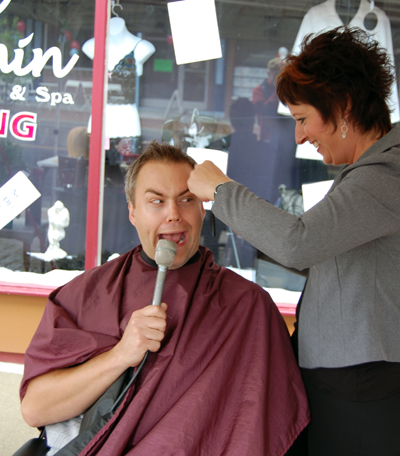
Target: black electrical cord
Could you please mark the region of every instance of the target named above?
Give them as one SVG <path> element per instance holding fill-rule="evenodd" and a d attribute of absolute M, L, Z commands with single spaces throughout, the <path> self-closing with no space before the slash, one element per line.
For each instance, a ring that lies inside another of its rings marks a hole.
<path fill-rule="evenodd" d="M 116 409 L 120 402 L 123 398 L 130 387 L 137 377 L 141 370 L 147 358 L 149 351 L 147 351 L 144 356 L 144 357 L 141 362 L 136 371 L 133 375 L 129 382 L 122 392 L 116 400 L 109 411 L 109 412 L 113 412 Z"/>

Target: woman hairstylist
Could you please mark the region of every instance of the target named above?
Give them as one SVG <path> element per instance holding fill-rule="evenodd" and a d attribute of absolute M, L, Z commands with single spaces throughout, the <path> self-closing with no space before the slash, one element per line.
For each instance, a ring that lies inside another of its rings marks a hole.
<path fill-rule="evenodd" d="M 363 455 L 380 456 L 400 454 L 400 129 L 392 127 L 387 102 L 394 76 L 393 69 L 385 52 L 361 30 L 339 28 L 305 38 L 300 55 L 289 57 L 278 78 L 277 92 L 281 101 L 288 106 L 296 122 L 295 135 L 298 145 L 307 141 L 315 146 L 326 164 L 345 165 L 339 172 L 329 193 L 321 202 L 299 217 L 281 210 L 254 195 L 243 186 L 229 179 L 210 162 L 196 166 L 188 182 L 189 189 L 203 200 L 215 200 L 212 211 L 221 220 L 258 249 L 285 266 L 309 270 L 298 319 L 298 338 L 299 362 L 310 401 L 311 421 L 308 431 L 309 454 L 313 456 Z"/>

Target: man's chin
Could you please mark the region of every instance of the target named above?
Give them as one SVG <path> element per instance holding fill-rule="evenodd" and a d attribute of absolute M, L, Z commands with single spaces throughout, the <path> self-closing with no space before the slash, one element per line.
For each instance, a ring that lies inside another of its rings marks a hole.
<path fill-rule="evenodd" d="M 168 269 L 171 270 L 177 269 L 183 266 L 188 262 L 191 257 L 191 255 L 187 253 L 181 252 L 178 251 L 178 252 L 173 263 Z"/>
<path fill-rule="evenodd" d="M 180 260 L 174 261 L 174 263 L 167 269 L 171 270 L 174 270 L 179 268 L 185 265 L 188 260 L 189 259 L 183 259 L 185 260 Z"/>

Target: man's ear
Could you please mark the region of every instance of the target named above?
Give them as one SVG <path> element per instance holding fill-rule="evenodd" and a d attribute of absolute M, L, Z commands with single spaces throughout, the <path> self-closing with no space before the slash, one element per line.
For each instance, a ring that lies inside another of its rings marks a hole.
<path fill-rule="evenodd" d="M 133 226 L 136 226 L 135 213 L 135 209 L 132 204 L 133 203 L 129 202 L 128 207 L 129 215 L 129 219 Z"/>
<path fill-rule="evenodd" d="M 202 201 L 201 203 L 202 219 L 204 221 L 205 214 L 206 212 L 204 208 L 204 204 Z"/>

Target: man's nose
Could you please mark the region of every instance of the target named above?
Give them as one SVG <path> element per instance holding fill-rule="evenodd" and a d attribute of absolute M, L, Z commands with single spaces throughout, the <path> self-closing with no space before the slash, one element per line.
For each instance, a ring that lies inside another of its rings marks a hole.
<path fill-rule="evenodd" d="M 181 220 L 181 216 L 178 203 L 172 202 L 168 205 L 168 212 L 167 217 L 168 221 L 179 221 Z"/>
<path fill-rule="evenodd" d="M 296 144 L 302 144 L 306 142 L 307 138 L 307 137 L 304 132 L 304 128 L 300 125 L 296 124 L 295 131 L 295 138 Z"/>

